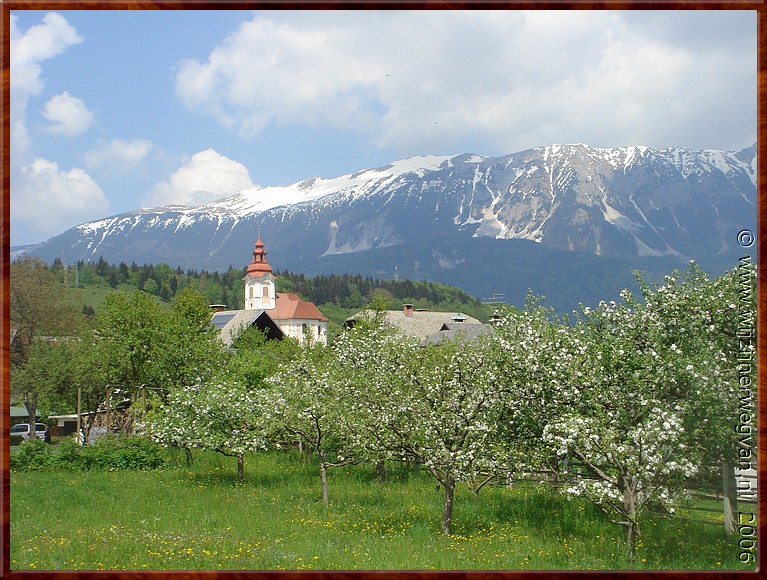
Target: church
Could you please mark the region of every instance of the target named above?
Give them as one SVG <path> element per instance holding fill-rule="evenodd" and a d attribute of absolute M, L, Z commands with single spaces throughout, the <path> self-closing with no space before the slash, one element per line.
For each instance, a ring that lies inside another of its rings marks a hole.
<path fill-rule="evenodd" d="M 304 301 L 294 293 L 276 293 L 275 276 L 267 261 L 265 247 L 259 232 L 252 255 L 252 262 L 247 266 L 244 282 L 245 310 L 220 310 L 214 313 L 211 322 L 218 331 L 220 339 L 229 348 L 241 333 L 252 326 L 265 330 L 269 339 L 276 339 L 291 337 L 303 342 L 327 344 L 327 334 L 328 320 L 312 302 Z"/>

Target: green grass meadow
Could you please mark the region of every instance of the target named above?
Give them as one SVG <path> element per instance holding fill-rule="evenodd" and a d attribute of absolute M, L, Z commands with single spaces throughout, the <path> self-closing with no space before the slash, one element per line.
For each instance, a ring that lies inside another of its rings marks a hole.
<path fill-rule="evenodd" d="M 399 464 L 388 466 L 387 482 L 376 482 L 374 467 L 361 465 L 329 471 L 330 507 L 323 507 L 318 471 L 310 456 L 274 451 L 246 458 L 246 482 L 236 483 L 236 460 L 208 452 L 195 452 L 193 464 L 187 468 L 182 452 L 169 452 L 169 466 L 154 471 L 52 471 L 11 473 L 10 556 L 12 570 L 220 570 L 411 570 L 694 569 L 698 570 L 749 569 L 738 560 L 738 537 L 726 535 L 720 526 L 693 523 L 677 518 L 646 519 L 635 560 L 628 561 L 620 527 L 610 524 L 599 510 L 586 501 L 565 499 L 542 484 L 518 484 L 511 489 L 501 486 L 483 489 L 475 499 L 464 485 L 456 491 L 453 534 L 448 538 L 439 533 L 443 495 L 429 475 Z"/>

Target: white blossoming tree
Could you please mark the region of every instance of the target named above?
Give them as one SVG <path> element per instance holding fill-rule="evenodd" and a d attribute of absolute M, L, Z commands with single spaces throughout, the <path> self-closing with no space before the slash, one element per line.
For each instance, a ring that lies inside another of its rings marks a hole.
<path fill-rule="evenodd" d="M 150 414 L 149 429 L 155 439 L 168 446 L 172 445 L 190 449 L 205 449 L 214 451 L 237 459 L 238 481 L 244 481 L 244 455 L 264 447 L 271 418 L 264 391 L 227 379 L 171 389 L 166 400 Z"/>
<path fill-rule="evenodd" d="M 424 346 L 418 340 L 393 333 L 383 325 L 374 323 L 364 329 L 356 328 L 338 339 L 336 352 L 338 357 L 337 382 L 344 390 L 350 443 L 359 455 L 371 460 L 412 458 L 421 464 L 445 490 L 441 528 L 443 534 L 450 534 L 456 484 L 488 470 L 499 455 L 496 426 L 504 412 L 496 372 L 496 349 L 492 340 L 481 338 L 467 342 L 451 341 Z"/>
<path fill-rule="evenodd" d="M 272 433 L 278 437 L 285 434 L 298 438 L 317 456 L 320 474 L 323 505 L 329 506 L 327 468 L 343 466 L 356 461 L 346 448 L 346 419 L 343 412 L 345 405 L 343 394 L 339 389 L 332 372 L 333 353 L 330 348 L 320 345 L 304 347 L 291 362 L 283 365 L 267 381 L 272 387 L 267 401 L 274 418 Z"/>
<path fill-rule="evenodd" d="M 613 523 L 623 526 L 626 531 L 629 555 L 633 557 L 642 516 L 648 507 L 659 502 L 674 510 L 673 503 L 688 476 L 695 473 L 696 465 L 685 450 L 685 444 L 680 442 L 685 431 L 678 413 L 662 409 L 647 402 L 648 410 L 632 427 L 629 413 L 616 411 L 609 417 L 587 417 L 573 412 L 546 427 L 545 438 L 564 456 L 571 453 L 585 465 L 591 477 L 580 478 L 564 490 L 567 494 L 586 497 L 602 509 Z"/>
<path fill-rule="evenodd" d="M 567 412 L 578 391 L 573 380 L 578 378 L 583 371 L 581 365 L 586 349 L 577 338 L 567 320 L 557 317 L 552 309 L 543 306 L 540 298 L 528 294 L 524 310 L 506 308 L 495 324 L 495 338 L 498 349 L 497 362 L 499 377 L 504 393 L 503 402 L 507 411 L 498 428 L 505 450 L 507 477 L 512 478 L 516 472 L 537 471 L 551 471 L 556 477 L 559 460 L 549 444 L 543 440 L 544 429 L 551 420 Z"/>
<path fill-rule="evenodd" d="M 625 290 L 620 304 L 603 302 L 594 310 L 584 308 L 571 330 L 572 341 L 556 355 L 563 359 L 571 355 L 573 364 L 564 383 L 571 398 L 568 411 L 551 419 L 544 429 L 544 439 L 562 456 L 573 456 L 587 469 L 587 477 L 566 488 L 568 493 L 588 497 L 626 530 L 629 554 L 633 556 L 642 516 L 650 506 L 660 504 L 671 511 L 684 489 L 684 482 L 720 452 L 728 430 L 720 418 L 737 405 L 737 381 L 731 381 L 734 365 L 721 345 L 721 315 L 711 311 L 712 305 L 721 302 L 717 289 L 723 282 L 712 283 L 694 265 L 685 276 L 673 275 L 666 278 L 666 284 L 652 289 L 643 283 L 644 303 Z M 562 388 L 552 383 L 549 387 L 555 391 Z"/>
<path fill-rule="evenodd" d="M 663 334 L 676 354 L 695 353 L 695 359 L 687 362 L 695 366 L 699 379 L 691 388 L 690 404 L 695 406 L 701 419 L 694 427 L 693 437 L 705 452 L 709 463 L 724 461 L 734 464 L 738 458 L 736 451 L 738 440 L 743 437 L 733 427 L 734 418 L 739 415 L 739 408 L 756 420 L 755 405 L 756 367 L 755 363 L 756 269 L 752 264 L 746 263 L 713 280 L 698 266 L 691 262 L 688 270 L 682 273 L 676 272 L 665 278 L 664 284 L 653 288 L 642 282 L 643 293 L 647 308 L 657 312 Z"/>

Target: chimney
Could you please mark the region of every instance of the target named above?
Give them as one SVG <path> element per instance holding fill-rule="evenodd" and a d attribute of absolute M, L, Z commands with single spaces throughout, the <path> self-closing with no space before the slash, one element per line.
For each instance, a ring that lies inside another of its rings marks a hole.
<path fill-rule="evenodd" d="M 413 316 L 413 308 L 414 308 L 412 304 L 403 304 L 403 312 L 405 317 L 409 317 L 409 318 Z"/>
<path fill-rule="evenodd" d="M 215 313 L 216 312 L 221 312 L 226 310 L 226 305 L 222 304 L 211 304 L 210 306 L 209 304 L 209 309 Z"/>

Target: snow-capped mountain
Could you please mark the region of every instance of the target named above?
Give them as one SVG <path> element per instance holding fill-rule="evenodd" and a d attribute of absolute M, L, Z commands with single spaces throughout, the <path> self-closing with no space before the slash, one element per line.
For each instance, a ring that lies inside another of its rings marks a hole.
<path fill-rule="evenodd" d="M 576 144 L 544 146 L 497 158 L 471 154 L 417 157 L 335 178 L 312 178 L 288 186 L 257 188 L 239 192 L 204 206 L 143 209 L 76 226 L 42 244 L 30 252 L 48 260 L 58 257 L 65 261 L 105 259 L 110 262 L 166 263 L 184 268 L 215 269 L 247 265 L 259 229 L 269 252 L 269 260 L 277 269 L 309 270 L 325 257 L 436 239 L 459 238 L 529 239 L 551 249 L 570 250 L 614 257 L 663 256 L 725 263 L 738 256 L 737 231 L 756 226 L 756 146 L 734 152 L 674 148 L 655 150 L 644 147 L 597 148 Z"/>

